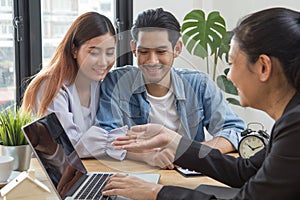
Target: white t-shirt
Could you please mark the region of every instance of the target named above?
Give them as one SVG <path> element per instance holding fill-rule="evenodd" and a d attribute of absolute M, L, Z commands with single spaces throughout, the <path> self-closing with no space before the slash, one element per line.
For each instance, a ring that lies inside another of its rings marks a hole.
<path fill-rule="evenodd" d="M 167 94 L 165 96 L 161 97 L 157 97 L 153 96 L 148 93 L 147 92 L 148 100 L 150 103 L 150 107 L 149 121 L 150 123 L 154 123 L 161 124 L 170 129 L 174 131 L 176 131 L 179 129 L 180 123 L 178 115 L 176 110 L 175 103 L 174 95 L 170 89 Z"/>

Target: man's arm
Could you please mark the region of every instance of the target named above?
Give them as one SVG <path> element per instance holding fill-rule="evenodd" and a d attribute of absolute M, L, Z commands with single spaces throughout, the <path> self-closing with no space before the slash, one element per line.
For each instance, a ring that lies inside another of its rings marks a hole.
<path fill-rule="evenodd" d="M 228 153 L 236 150 L 235 148 L 230 141 L 225 138 L 221 137 L 216 137 L 211 140 L 204 142 L 201 143 L 204 144 L 212 148 L 218 149 L 221 153 Z"/>
<path fill-rule="evenodd" d="M 102 82 L 101 84 L 100 97 L 99 108 L 97 112 L 96 119 L 96 125 L 99 126 L 107 131 L 111 131 L 113 129 L 118 128 L 123 126 L 122 121 L 122 117 L 120 109 L 118 104 L 119 100 L 117 94 L 119 94 L 119 92 L 117 92 L 118 88 L 117 79 L 116 74 L 111 73 L 110 72 Z"/>
<path fill-rule="evenodd" d="M 240 134 L 245 128 L 245 124 L 243 120 L 237 115 L 233 111 L 229 105 L 224 98 L 220 90 L 211 79 L 207 76 L 206 87 L 205 92 L 203 97 L 205 117 L 204 120 L 205 127 L 206 127 L 208 132 L 214 137 L 213 141 L 208 142 L 208 146 L 219 149 L 221 152 L 226 153 L 238 148 L 238 144 L 241 138 Z"/>

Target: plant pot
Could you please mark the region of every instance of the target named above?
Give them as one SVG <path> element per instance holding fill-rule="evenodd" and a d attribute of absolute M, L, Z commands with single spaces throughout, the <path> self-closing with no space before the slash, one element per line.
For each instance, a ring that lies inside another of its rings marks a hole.
<path fill-rule="evenodd" d="M 20 171 L 25 171 L 29 169 L 31 159 L 32 151 L 30 145 L 11 146 L 8 146 L 0 145 L 0 155 L 8 155 L 14 157 L 14 165 L 13 170 Z"/>

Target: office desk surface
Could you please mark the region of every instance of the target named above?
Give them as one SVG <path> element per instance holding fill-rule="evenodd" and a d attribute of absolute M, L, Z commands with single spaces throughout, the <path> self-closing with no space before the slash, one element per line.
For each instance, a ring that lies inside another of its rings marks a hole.
<path fill-rule="evenodd" d="M 175 170 L 164 170 L 154 167 L 152 167 L 140 162 L 130 161 L 131 160 L 118 161 L 110 159 L 104 159 L 100 161 L 93 159 L 83 159 L 83 163 L 89 172 L 95 171 L 112 172 L 145 173 L 158 173 L 161 175 L 159 183 L 165 185 L 173 185 L 185 187 L 190 188 L 195 188 L 201 184 L 205 184 L 225 186 L 225 185 L 217 181 L 206 176 L 188 177 L 189 178 L 184 177 Z M 48 194 L 47 199 L 52 200 L 58 199 L 55 194 L 54 190 L 50 185 L 50 183 L 42 169 L 37 159 L 33 158 L 31 162 L 30 169 L 35 169 L 36 178 L 49 187 L 51 194 Z M 32 196 L 31 200 L 35 198 Z"/>

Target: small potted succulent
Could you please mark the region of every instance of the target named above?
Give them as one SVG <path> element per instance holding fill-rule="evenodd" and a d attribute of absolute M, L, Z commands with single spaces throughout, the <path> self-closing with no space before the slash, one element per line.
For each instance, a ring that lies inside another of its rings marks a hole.
<path fill-rule="evenodd" d="M 32 116 L 28 114 L 24 113 L 16 109 L 12 110 L 8 109 L 0 112 L 0 155 L 9 155 L 14 157 L 14 170 L 21 171 L 27 170 L 29 168 L 31 157 L 31 149 L 24 135 L 21 127 L 32 121 Z"/>

